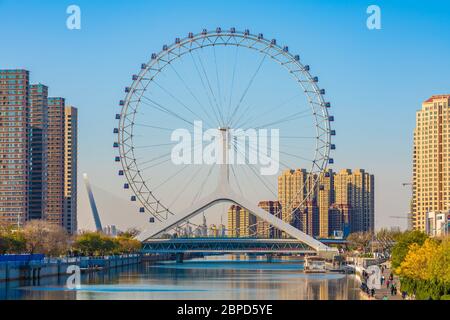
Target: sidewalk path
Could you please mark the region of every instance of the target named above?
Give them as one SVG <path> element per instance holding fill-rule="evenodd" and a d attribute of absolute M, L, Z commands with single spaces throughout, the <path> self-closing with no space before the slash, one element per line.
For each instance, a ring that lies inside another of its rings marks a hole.
<path fill-rule="evenodd" d="M 399 278 L 395 275 L 394 276 L 394 281 L 396 285 L 397 289 L 397 295 L 391 296 L 391 294 L 390 290 L 386 286 L 386 280 L 389 279 L 390 273 L 391 273 L 391 269 L 390 268 L 386 268 L 385 264 L 384 266 L 384 271 L 383 273 L 385 280 L 381 287 L 381 289 L 376 290 L 375 293 L 375 300 L 383 300 L 383 297 L 386 296 L 388 297 L 388 300 L 402 300 L 400 288 L 400 282 Z"/>

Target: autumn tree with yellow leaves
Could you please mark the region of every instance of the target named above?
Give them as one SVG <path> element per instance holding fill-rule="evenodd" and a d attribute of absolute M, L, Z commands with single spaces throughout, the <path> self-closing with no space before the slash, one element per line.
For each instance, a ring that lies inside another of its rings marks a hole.
<path fill-rule="evenodd" d="M 450 294 L 450 237 L 442 239 L 426 239 L 423 244 L 413 243 L 409 246 L 409 251 L 399 266 L 394 270 L 401 277 L 401 289 L 411 294 L 415 294 L 417 299 L 447 299 Z"/>

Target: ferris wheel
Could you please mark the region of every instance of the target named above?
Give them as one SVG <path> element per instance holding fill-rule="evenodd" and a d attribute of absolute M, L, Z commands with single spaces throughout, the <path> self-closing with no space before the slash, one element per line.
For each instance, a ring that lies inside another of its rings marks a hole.
<path fill-rule="evenodd" d="M 291 230 L 287 224 L 257 206 L 259 201 L 278 199 L 278 176 L 285 170 L 304 168 L 311 174 L 310 186 L 302 196 L 291 195 L 289 207 L 296 208 L 304 206 L 308 193 L 312 193 L 328 163 L 334 163 L 329 151 L 335 148 L 330 139 L 335 133 L 329 123 L 335 119 L 327 112 L 331 104 L 324 99 L 325 90 L 318 87 L 318 77 L 311 75 L 309 66 L 301 62 L 299 55 L 291 54 L 287 46 L 280 46 L 275 39 L 267 39 L 261 34 L 254 35 L 248 30 L 241 32 L 233 28 L 226 30 L 218 28 L 212 31 L 204 30 L 198 34 L 190 33 L 184 38 L 176 38 L 172 45 L 163 45 L 160 52 L 152 53 L 149 62 L 141 64 L 139 72 L 133 75 L 131 85 L 125 88 L 125 98 L 120 101 L 121 112 L 115 115 L 119 123 L 114 130 L 117 136 L 114 146 L 120 151 L 114 160 L 122 165 L 118 175 L 125 176 L 124 188 L 132 192 L 130 201 L 139 201 L 141 214 L 149 214 L 149 221 L 158 227 L 147 236 L 155 236 L 176 227 L 197 215 L 225 202 L 242 206 L 258 217 L 258 223 L 264 220 L 272 226 Z M 214 138 L 221 147 L 212 151 L 220 161 L 205 161 L 205 151 Z M 178 155 L 186 161 L 174 161 L 174 149 L 179 147 L 182 139 L 184 148 Z M 250 161 L 251 155 L 265 157 L 265 161 Z M 262 173 L 269 165 L 273 170 L 268 174 Z M 265 150 L 261 152 L 261 140 L 265 141 Z M 230 161 L 231 156 L 242 159 L 240 161 Z M 244 145 L 238 146 L 237 141 L 244 141 Z M 239 135 L 244 135 L 244 140 L 239 140 Z"/>

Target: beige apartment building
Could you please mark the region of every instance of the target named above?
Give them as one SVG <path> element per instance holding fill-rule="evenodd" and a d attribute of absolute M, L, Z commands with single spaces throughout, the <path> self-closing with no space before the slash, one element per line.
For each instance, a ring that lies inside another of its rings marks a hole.
<path fill-rule="evenodd" d="M 310 208 L 309 212 L 316 211 L 313 207 L 315 205 L 317 190 L 311 190 L 314 183 L 315 176 L 310 174 L 304 169 L 298 169 L 294 170 L 285 170 L 278 178 L 278 200 L 282 208 L 282 212 L 281 219 L 286 222 L 307 233 L 308 225 L 303 208 L 299 208 L 299 205 L 308 203 Z M 287 236 L 284 233 L 283 236 Z"/>
<path fill-rule="evenodd" d="M 355 169 L 353 172 L 349 169 L 342 169 L 334 176 L 335 196 L 335 204 L 339 206 L 336 208 L 346 208 L 347 214 L 349 217 L 350 231 L 353 232 L 374 231 L 374 193 L 375 189 L 374 182 L 374 175 L 368 173 L 363 169 Z"/>
<path fill-rule="evenodd" d="M 319 217 L 319 238 L 328 238 L 330 231 L 330 226 L 331 222 L 329 221 L 330 213 L 330 209 L 332 205 L 335 201 L 334 178 L 334 173 L 331 168 L 327 170 L 327 171 L 320 175 L 319 180 L 319 193 L 318 197 Z"/>
<path fill-rule="evenodd" d="M 258 237 L 263 238 L 281 238 L 281 231 L 273 227 L 266 221 L 257 217 L 256 220 L 257 224 L 256 229 L 256 233 Z M 279 201 L 261 201 L 258 203 L 258 207 L 277 217 L 281 217 L 282 209 Z"/>
<path fill-rule="evenodd" d="M 426 231 L 426 218 L 428 212 L 442 212 L 450 209 L 450 108 L 450 95 L 434 95 L 422 103 L 422 109 L 416 112 L 416 126 L 414 130 L 413 161 L 413 190 L 412 213 L 412 227 L 416 230 Z"/>
<path fill-rule="evenodd" d="M 256 217 L 247 210 L 239 206 L 235 205 L 231 205 L 228 211 L 228 236 L 233 237 L 247 237 L 254 236 L 256 231 Z"/>

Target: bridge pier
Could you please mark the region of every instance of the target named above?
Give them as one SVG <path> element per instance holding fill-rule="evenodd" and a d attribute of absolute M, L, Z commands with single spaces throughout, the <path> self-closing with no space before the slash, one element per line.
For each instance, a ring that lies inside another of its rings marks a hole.
<path fill-rule="evenodd" d="M 183 253 L 176 253 L 176 263 L 183 263 L 184 255 Z"/>

